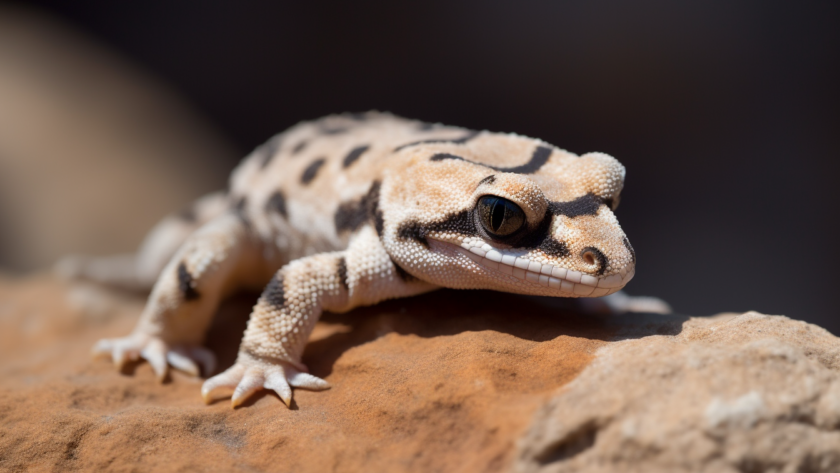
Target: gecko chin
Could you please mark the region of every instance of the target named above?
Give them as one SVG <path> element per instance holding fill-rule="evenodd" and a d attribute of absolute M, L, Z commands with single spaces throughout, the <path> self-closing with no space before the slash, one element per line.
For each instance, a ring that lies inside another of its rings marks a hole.
<path fill-rule="evenodd" d="M 615 293 L 624 287 L 635 276 L 635 265 L 630 263 L 613 274 L 606 276 L 593 275 L 551 264 L 542 264 L 528 258 L 528 252 L 523 250 L 495 248 L 485 243 L 480 247 L 472 246 L 466 243 L 459 244 L 429 237 L 428 241 L 430 250 L 447 257 L 459 259 L 465 263 L 457 266 L 472 274 L 475 281 L 477 268 L 487 274 L 479 277 L 480 282 L 471 288 L 490 289 L 516 293 L 564 297 L 599 297 Z"/>

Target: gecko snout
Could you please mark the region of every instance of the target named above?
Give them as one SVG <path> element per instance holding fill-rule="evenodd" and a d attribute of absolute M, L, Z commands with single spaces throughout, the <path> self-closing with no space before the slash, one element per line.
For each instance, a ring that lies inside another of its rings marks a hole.
<path fill-rule="evenodd" d="M 607 257 L 598 249 L 594 247 L 586 247 L 581 251 L 580 256 L 586 270 L 592 274 L 598 275 L 602 275 L 607 267 L 608 263 Z"/>

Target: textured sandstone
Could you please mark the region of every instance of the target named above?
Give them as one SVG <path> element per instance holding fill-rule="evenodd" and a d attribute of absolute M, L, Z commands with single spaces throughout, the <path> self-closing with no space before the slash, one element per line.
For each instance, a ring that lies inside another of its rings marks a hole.
<path fill-rule="evenodd" d="M 108 296 L 103 302 L 95 289 L 84 286 L 69 291 L 71 304 L 92 309 L 85 313 L 65 309 L 65 289 L 50 279 L 0 282 L 0 471 L 46 470 L 173 471 L 456 471 L 507 471 L 513 458 L 515 441 L 530 421 L 533 413 L 556 389 L 575 377 L 591 360 L 594 351 L 612 331 L 551 309 L 532 299 L 495 293 L 443 291 L 416 298 L 393 301 L 340 316 L 329 315 L 318 325 L 303 357 L 313 373 L 328 380 L 334 388 L 323 392 L 296 391 L 293 409 L 287 409 L 275 394 L 262 394 L 233 411 L 227 398 L 205 407 L 199 394 L 201 382 L 176 373 L 169 384 L 159 385 L 148 364 L 139 364 L 121 376 L 108 361 L 90 361 L 89 350 L 97 338 L 130 332 L 143 304 L 143 298 Z M 220 369 L 232 364 L 253 298 L 242 298 L 225 305 L 207 343 L 220 355 Z"/>
<path fill-rule="evenodd" d="M 840 340 L 816 326 L 782 317 L 751 313 L 691 319 L 680 325 L 651 321 L 662 328 L 663 334 L 638 338 L 638 327 L 624 327 L 625 339 L 600 349 L 594 362 L 535 414 L 534 422 L 519 442 L 514 471 L 520 472 L 642 472 L 840 472 Z"/>
<path fill-rule="evenodd" d="M 108 362 L 89 360 L 89 348 L 98 338 L 130 331 L 143 304 L 143 297 L 110 293 L 91 286 L 66 287 L 46 277 L 23 280 L 0 279 L 0 471 L 62 471 L 107 469 L 111 471 L 418 471 L 493 472 L 590 471 L 827 472 L 840 470 L 840 342 L 822 329 L 800 322 L 752 313 L 705 318 L 626 316 L 604 319 L 578 317 L 553 305 L 556 301 L 487 292 L 442 291 L 415 298 L 393 301 L 339 316 L 328 314 L 318 326 L 303 358 L 315 375 L 325 377 L 334 387 L 322 393 L 296 391 L 294 409 L 286 409 L 274 394 L 262 394 L 234 411 L 225 399 L 206 407 L 199 398 L 200 381 L 176 373 L 166 385 L 157 384 L 148 364 L 135 365 L 121 375 Z M 242 297 L 225 304 L 207 342 L 219 354 L 221 369 L 232 363 L 253 297 Z"/>

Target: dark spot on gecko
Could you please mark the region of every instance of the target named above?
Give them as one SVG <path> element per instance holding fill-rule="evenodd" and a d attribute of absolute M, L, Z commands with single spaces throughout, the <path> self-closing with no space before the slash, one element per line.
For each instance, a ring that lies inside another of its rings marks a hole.
<path fill-rule="evenodd" d="M 340 127 L 330 128 L 325 126 L 321 128 L 321 132 L 326 135 L 332 135 L 341 134 L 347 132 L 348 128 L 344 127 Z"/>
<path fill-rule="evenodd" d="M 337 264 L 337 276 L 341 285 L 345 290 L 349 290 L 347 278 L 347 269 L 346 260 L 344 257 L 340 257 Z"/>
<path fill-rule="evenodd" d="M 404 282 L 408 283 L 409 282 L 417 281 L 419 279 L 409 273 L 402 267 L 398 264 L 391 257 L 391 261 L 399 278 Z"/>
<path fill-rule="evenodd" d="M 370 147 L 368 144 L 363 146 L 359 146 L 351 150 L 346 156 L 343 161 L 343 168 L 347 168 L 351 165 L 357 160 L 358 160 L 361 155 L 367 151 Z"/>
<path fill-rule="evenodd" d="M 367 221 L 367 210 L 364 202 L 364 198 L 357 201 L 346 202 L 339 205 L 334 215 L 334 223 L 337 233 L 341 233 L 345 231 L 354 231 Z"/>
<path fill-rule="evenodd" d="M 283 276 L 277 272 L 266 286 L 260 298 L 262 302 L 276 308 L 282 308 L 285 304 L 285 300 L 284 281 Z"/>
<path fill-rule="evenodd" d="M 481 132 L 477 131 L 469 131 L 466 135 L 460 138 L 450 139 L 430 139 L 417 141 L 402 145 L 394 149 L 394 153 L 405 148 L 423 144 L 444 143 L 458 144 L 462 144 L 476 137 Z"/>
<path fill-rule="evenodd" d="M 550 147 L 539 146 L 533 153 L 530 160 L 526 163 L 522 165 L 511 167 L 499 167 L 471 161 L 459 156 L 447 153 L 440 153 L 433 155 L 430 159 L 431 161 L 456 160 L 464 161 L 469 163 L 486 167 L 500 172 L 504 172 L 526 174 L 531 174 L 536 172 L 547 162 L 553 151 Z"/>
<path fill-rule="evenodd" d="M 261 168 L 265 169 L 279 150 L 281 143 L 280 136 L 274 136 L 263 145 L 261 150 L 262 154 Z"/>
<path fill-rule="evenodd" d="M 305 149 L 308 143 L 308 141 L 304 139 L 292 148 L 291 153 L 292 155 L 296 155 L 298 154 Z"/>
<path fill-rule="evenodd" d="M 185 263 L 181 262 L 177 269 L 177 273 L 179 289 L 186 301 L 191 301 L 199 298 L 200 296 L 199 292 L 195 288 L 195 282 L 192 276 L 186 268 Z"/>
<path fill-rule="evenodd" d="M 177 213 L 177 217 L 185 222 L 190 223 L 195 223 L 197 220 L 197 215 L 195 210 L 191 204 L 190 206 L 183 209 Z"/>
<path fill-rule="evenodd" d="M 630 243 L 627 237 L 623 237 L 623 243 L 630 253 L 633 264 L 636 264 L 636 253 L 634 249 Z"/>
<path fill-rule="evenodd" d="M 454 213 L 439 221 L 426 224 L 414 221 L 409 221 L 401 224 L 397 231 L 397 236 L 404 240 L 409 239 L 414 240 L 428 247 L 427 237 L 430 232 L 452 232 L 464 235 L 476 235 L 476 228 L 472 211 L 465 210 L 460 212 Z"/>
<path fill-rule="evenodd" d="M 520 248 L 539 249 L 548 256 L 557 257 L 567 257 L 570 253 L 567 244 L 557 240 L 550 234 L 553 216 L 548 209 L 537 227 L 526 231 L 520 235 L 514 235 L 515 241 L 511 243 Z"/>
<path fill-rule="evenodd" d="M 580 254 L 582 258 L 586 258 L 587 254 L 588 254 L 597 262 L 598 266 L 596 273 L 599 276 L 604 274 L 605 270 L 608 265 L 608 258 L 598 249 L 594 247 L 587 247 L 582 250 Z"/>
<path fill-rule="evenodd" d="M 356 121 L 365 121 L 367 118 L 367 112 L 346 112 L 341 115 L 343 116 Z"/>
<path fill-rule="evenodd" d="M 243 196 L 237 199 L 233 206 L 233 211 L 236 216 L 242 221 L 246 228 L 250 228 L 251 225 L 247 215 L 246 209 L 247 203 L 247 198 Z"/>
<path fill-rule="evenodd" d="M 307 185 L 316 177 L 319 170 L 325 162 L 325 158 L 318 158 L 313 162 L 306 168 L 301 176 L 300 180 L 302 184 Z"/>
<path fill-rule="evenodd" d="M 490 175 L 480 180 L 477 187 L 482 185 L 483 184 L 492 184 L 494 183 L 496 179 L 495 175 Z"/>
<path fill-rule="evenodd" d="M 278 190 L 272 194 L 265 204 L 265 210 L 268 212 L 273 212 L 278 214 L 285 218 L 289 217 L 287 214 L 286 201 L 284 195 L 281 191 Z"/>
<path fill-rule="evenodd" d="M 434 129 L 437 127 L 436 124 L 423 122 L 424 123 L 420 123 L 417 129 L 420 131 L 429 131 Z"/>
<path fill-rule="evenodd" d="M 374 181 L 369 190 L 366 194 L 357 200 L 341 203 L 334 214 L 334 223 L 337 233 L 357 230 L 369 220 L 373 221 L 377 233 L 381 236 L 383 224 L 382 219 L 382 214 L 378 207 L 380 185 L 380 181 Z"/>
<path fill-rule="evenodd" d="M 589 193 L 571 201 L 565 202 L 553 202 L 549 203 L 548 211 L 554 215 L 564 215 L 571 218 L 586 215 L 597 215 L 598 210 L 603 203 L 603 200 L 591 193 Z"/>
<path fill-rule="evenodd" d="M 381 183 L 378 181 L 374 181 L 367 195 L 366 207 L 368 210 L 369 217 L 373 220 L 376 233 L 381 239 L 384 229 L 384 216 L 379 206 L 379 202 Z"/>
<path fill-rule="evenodd" d="M 233 206 L 233 210 L 236 212 L 242 212 L 245 208 L 247 202 L 247 198 L 243 196 L 238 198 L 235 202 Z"/>

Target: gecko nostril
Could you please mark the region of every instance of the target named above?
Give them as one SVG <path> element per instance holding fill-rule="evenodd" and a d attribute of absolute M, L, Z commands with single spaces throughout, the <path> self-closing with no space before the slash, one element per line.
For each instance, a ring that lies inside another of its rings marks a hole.
<path fill-rule="evenodd" d="M 603 274 L 607 266 L 608 260 L 606 256 L 599 250 L 593 247 L 587 247 L 582 250 L 580 255 L 586 264 L 594 269 L 596 274 L 601 275 Z"/>

